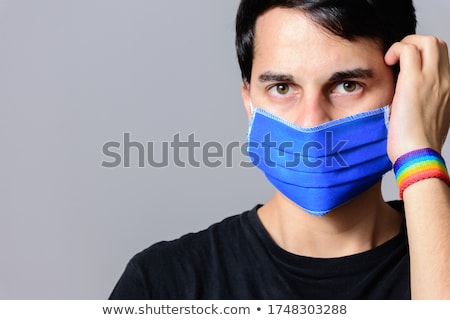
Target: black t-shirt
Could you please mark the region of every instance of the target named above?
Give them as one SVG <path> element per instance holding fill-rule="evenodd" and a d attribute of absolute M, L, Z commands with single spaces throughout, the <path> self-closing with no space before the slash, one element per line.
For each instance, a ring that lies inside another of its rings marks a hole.
<path fill-rule="evenodd" d="M 399 234 L 385 243 L 369 251 L 339 258 L 314 258 L 295 255 L 280 248 L 271 238 L 263 226 L 256 213 L 258 206 L 251 210 L 235 216 L 229 217 L 201 232 L 188 234 L 176 240 L 157 243 L 134 256 L 128 264 L 125 271 L 110 295 L 110 299 L 232 299 L 268 299 L 275 300 L 298 299 L 410 299 L 410 283 L 409 256 L 405 224 L 403 224 Z M 395 202 L 390 204 L 401 212 L 401 203 Z"/>

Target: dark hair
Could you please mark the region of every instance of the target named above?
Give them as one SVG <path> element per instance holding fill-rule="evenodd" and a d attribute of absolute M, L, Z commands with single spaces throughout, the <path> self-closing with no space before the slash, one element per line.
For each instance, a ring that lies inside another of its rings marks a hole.
<path fill-rule="evenodd" d="M 316 23 L 333 34 L 350 41 L 358 37 L 374 38 L 381 43 L 384 53 L 394 43 L 415 32 L 416 26 L 416 20 L 415 11 L 412 0 L 241 0 L 236 19 L 236 48 L 243 81 L 250 82 L 253 61 L 255 25 L 257 18 L 270 9 L 278 7 L 285 8 L 295 8 L 303 11 Z"/>

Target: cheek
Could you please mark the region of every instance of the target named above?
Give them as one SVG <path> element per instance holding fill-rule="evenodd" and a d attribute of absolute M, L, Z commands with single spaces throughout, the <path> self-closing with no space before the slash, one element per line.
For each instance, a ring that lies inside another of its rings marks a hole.
<path fill-rule="evenodd" d="M 368 99 L 365 99 L 365 105 L 370 109 L 374 109 L 386 106 L 387 105 L 391 105 L 392 103 L 393 98 L 394 94 L 394 86 L 390 84 L 387 85 L 383 87 L 382 87 L 378 90 L 373 91 L 372 94 L 368 95 Z"/>

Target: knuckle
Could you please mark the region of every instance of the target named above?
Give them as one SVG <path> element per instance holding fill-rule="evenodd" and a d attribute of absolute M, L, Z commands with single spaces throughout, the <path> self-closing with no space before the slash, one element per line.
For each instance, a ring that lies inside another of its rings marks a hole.
<path fill-rule="evenodd" d="M 432 46 L 436 46 L 440 45 L 441 40 L 435 36 L 427 36 L 426 35 L 425 40 L 427 44 Z"/>
<path fill-rule="evenodd" d="M 437 50 L 443 52 L 448 52 L 448 48 L 447 43 L 443 40 L 435 36 L 429 36 L 425 39 L 424 44 L 425 46 L 433 50 Z"/>
<path fill-rule="evenodd" d="M 418 46 L 414 44 L 410 43 L 405 43 L 404 45 L 404 49 L 407 53 L 412 54 L 419 54 L 420 52 L 420 50 Z"/>

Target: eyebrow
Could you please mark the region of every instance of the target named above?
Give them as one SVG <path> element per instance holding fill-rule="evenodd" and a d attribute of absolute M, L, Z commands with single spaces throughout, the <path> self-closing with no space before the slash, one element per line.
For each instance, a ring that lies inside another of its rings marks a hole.
<path fill-rule="evenodd" d="M 360 79 L 366 79 L 373 78 L 374 74 L 372 70 L 368 69 L 356 68 L 356 69 L 337 72 L 334 73 L 329 79 L 330 82 L 337 82 L 346 80 L 351 79 L 359 78 Z M 276 73 L 268 71 L 261 74 L 258 78 L 260 82 L 294 82 L 294 77 L 289 74 Z"/>
<path fill-rule="evenodd" d="M 295 79 L 294 78 L 292 75 L 288 74 L 281 74 L 275 73 L 268 71 L 269 72 L 265 72 L 259 76 L 259 81 L 264 82 L 269 82 L 273 81 L 280 82 L 291 82 Z"/>
<path fill-rule="evenodd" d="M 362 79 L 369 79 L 374 77 L 374 74 L 372 70 L 368 69 L 356 68 L 357 69 L 343 71 L 339 72 L 335 72 L 329 79 L 330 82 L 337 82 L 345 80 L 357 78 Z"/>

